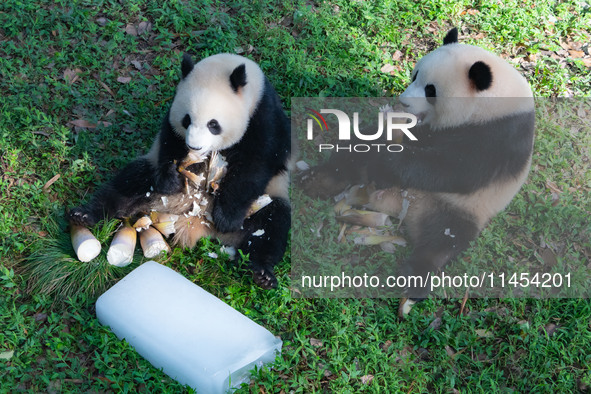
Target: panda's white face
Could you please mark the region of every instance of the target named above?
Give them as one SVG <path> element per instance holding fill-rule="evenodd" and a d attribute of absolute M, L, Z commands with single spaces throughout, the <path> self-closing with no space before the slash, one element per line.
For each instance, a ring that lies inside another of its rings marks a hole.
<path fill-rule="evenodd" d="M 415 114 L 419 121 L 434 128 L 452 127 L 469 123 L 478 123 L 523 111 L 531 110 L 533 106 L 532 93 L 525 79 L 510 65 L 498 57 L 478 47 L 462 44 L 452 43 L 441 46 L 418 61 L 412 74 L 412 82 L 399 98 L 406 111 Z"/>
<path fill-rule="evenodd" d="M 183 78 L 179 84 L 170 111 L 169 120 L 176 133 L 184 138 L 187 147 L 193 154 L 204 155 L 212 151 L 220 150 L 230 147 L 239 142 L 246 131 L 250 119 L 263 93 L 265 80 L 262 72 L 258 66 L 250 60 L 234 54 L 220 54 L 205 58 L 194 66 L 188 57 L 183 59 Z"/>

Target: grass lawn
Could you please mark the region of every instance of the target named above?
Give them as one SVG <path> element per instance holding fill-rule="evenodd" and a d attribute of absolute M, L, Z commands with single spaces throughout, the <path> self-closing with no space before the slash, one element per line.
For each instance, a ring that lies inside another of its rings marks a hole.
<path fill-rule="evenodd" d="M 477 44 L 506 58 L 527 77 L 537 97 L 588 97 L 591 92 L 591 8 L 586 2 L 482 1 L 476 6 L 470 2 L 428 1 L 211 1 L 73 0 L 47 1 L 3 0 L 0 4 L 0 392 L 191 392 L 153 367 L 95 319 L 93 283 L 85 283 L 77 296 L 59 299 L 37 290 L 21 270 L 23 258 L 42 251 L 49 238 L 62 237 L 60 223 L 65 207 L 79 204 L 126 162 L 147 150 L 169 105 L 180 75 L 180 58 L 185 51 L 198 58 L 221 52 L 235 52 L 259 62 L 289 110 L 292 97 L 340 96 L 363 97 L 396 95 L 403 91 L 415 61 L 438 45 L 451 25 L 460 27 L 460 42 Z M 397 319 L 398 299 L 308 299 L 293 297 L 288 255 L 277 267 L 279 288 L 267 292 L 256 287 L 244 265 L 208 257 L 208 251 L 220 252 L 217 243 L 205 240 L 192 251 L 175 250 L 164 262 L 283 339 L 283 351 L 272 368 L 257 371 L 250 385 L 244 385 L 238 392 L 274 393 L 321 392 L 588 392 L 591 388 L 591 302 L 587 299 L 474 299 L 432 298 L 416 306 L 405 321 Z M 462 268 L 472 259 L 502 260 L 529 266 L 554 265 L 578 267 L 583 275 L 591 270 L 591 124 L 591 106 L 584 100 L 571 99 L 551 105 L 563 115 L 560 121 L 543 121 L 538 126 L 532 170 L 527 183 L 505 212 L 498 216 L 457 263 Z"/>

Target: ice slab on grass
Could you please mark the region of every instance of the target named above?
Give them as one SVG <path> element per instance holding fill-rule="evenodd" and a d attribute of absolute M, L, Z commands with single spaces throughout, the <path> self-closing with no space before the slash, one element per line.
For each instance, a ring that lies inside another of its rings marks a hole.
<path fill-rule="evenodd" d="M 134 347 L 136 351 L 157 368 L 162 368 L 165 373 L 183 384 L 187 384 L 201 393 L 225 393 L 250 380 L 250 371 L 255 367 L 274 361 L 277 352 L 281 350 L 282 341 L 267 330 L 174 271 L 150 260 L 138 267 L 101 296 L 96 302 L 96 313 L 101 324 L 108 326 L 120 339 L 124 339 Z"/>

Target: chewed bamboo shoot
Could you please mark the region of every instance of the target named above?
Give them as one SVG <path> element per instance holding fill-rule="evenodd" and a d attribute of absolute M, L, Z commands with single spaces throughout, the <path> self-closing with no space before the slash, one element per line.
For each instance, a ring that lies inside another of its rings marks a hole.
<path fill-rule="evenodd" d="M 88 262 L 92 260 L 100 254 L 101 248 L 100 242 L 98 241 L 88 229 L 82 226 L 71 224 L 71 239 L 73 248 L 78 258 L 82 262 Z"/>
<path fill-rule="evenodd" d="M 338 221 L 350 224 L 370 227 L 374 227 L 389 226 L 392 224 L 387 214 L 382 213 L 378 212 L 358 210 L 354 209 L 351 209 L 344 212 L 339 216 L 335 217 Z"/>
<path fill-rule="evenodd" d="M 170 248 L 159 231 L 152 227 L 149 228 L 140 232 L 140 241 L 143 252 L 146 258 L 152 258 L 157 257 L 160 253 L 164 251 L 169 252 Z"/>
<path fill-rule="evenodd" d="M 399 306 L 398 315 L 401 319 L 405 319 L 410 312 L 412 308 L 415 303 L 416 302 L 408 298 L 402 298 L 401 297 Z"/>
<path fill-rule="evenodd" d="M 152 222 L 152 226 L 162 233 L 163 235 L 167 237 L 176 232 L 175 225 L 180 216 L 174 214 L 164 213 L 152 211 L 150 215 Z"/>
<path fill-rule="evenodd" d="M 251 216 L 272 202 L 272 198 L 267 194 L 264 194 L 260 196 L 251 204 L 246 216 L 247 218 Z"/>
<path fill-rule="evenodd" d="M 404 238 L 398 236 L 390 235 L 379 235 L 377 234 L 373 235 L 361 234 L 354 238 L 354 244 L 363 245 L 378 245 L 386 242 L 400 245 L 405 247 L 406 243 Z"/>
<path fill-rule="evenodd" d="M 347 203 L 346 198 L 341 198 L 334 207 L 334 211 L 336 215 L 341 215 L 345 212 L 353 208 L 352 207 L 352 206 Z"/>
<path fill-rule="evenodd" d="M 355 206 L 362 206 L 369 203 L 370 199 L 370 195 L 375 191 L 375 187 L 372 185 L 367 186 L 361 185 L 353 185 L 347 192 L 345 196 L 346 201 L 348 205 Z"/>
<path fill-rule="evenodd" d="M 133 224 L 133 228 L 134 228 L 139 232 L 143 230 L 147 230 L 152 223 L 152 221 L 149 216 L 144 216 L 139 219 Z"/>
<path fill-rule="evenodd" d="M 137 239 L 137 231 L 130 225 L 128 221 L 125 221 L 123 228 L 119 229 L 113 238 L 109 249 L 107 253 L 107 259 L 110 264 L 115 266 L 122 267 L 129 265 L 132 261 Z"/>

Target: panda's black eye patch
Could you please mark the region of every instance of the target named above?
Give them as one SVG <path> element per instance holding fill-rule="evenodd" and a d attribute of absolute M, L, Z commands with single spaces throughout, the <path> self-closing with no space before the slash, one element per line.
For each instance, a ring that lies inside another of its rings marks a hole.
<path fill-rule="evenodd" d="M 411 83 L 415 81 L 418 75 L 418 71 L 417 71 L 412 78 L 412 79 Z"/>
<path fill-rule="evenodd" d="M 424 87 L 425 92 L 425 96 L 427 97 L 427 101 L 431 104 L 434 104 L 435 98 L 437 97 L 436 93 L 436 89 L 434 85 L 432 84 L 429 84 Z"/>
<path fill-rule="evenodd" d="M 213 119 L 207 123 L 207 126 L 210 132 L 214 135 L 218 135 L 222 132 L 221 127 L 218 122 L 217 120 Z"/>
<path fill-rule="evenodd" d="M 188 113 L 183 117 L 182 121 L 182 125 L 185 129 L 189 127 L 191 123 L 191 119 Z"/>

